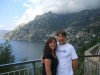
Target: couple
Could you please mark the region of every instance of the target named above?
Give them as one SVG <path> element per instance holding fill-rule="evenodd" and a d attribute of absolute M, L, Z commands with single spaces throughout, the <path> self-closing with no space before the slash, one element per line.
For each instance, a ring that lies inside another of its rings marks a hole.
<path fill-rule="evenodd" d="M 42 74 L 43 75 L 74 75 L 74 72 L 78 64 L 78 60 L 76 59 L 78 59 L 77 55 L 73 46 L 66 42 L 66 32 L 64 31 L 60 31 L 57 33 L 57 37 L 58 43 L 54 37 L 50 37 L 47 41 L 44 48 L 42 60 L 43 61 L 42 66 L 43 64 L 42 69 L 43 67 Z"/>

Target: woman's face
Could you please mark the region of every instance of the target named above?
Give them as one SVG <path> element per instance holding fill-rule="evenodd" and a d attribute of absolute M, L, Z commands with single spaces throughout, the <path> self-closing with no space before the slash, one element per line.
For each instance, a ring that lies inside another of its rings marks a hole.
<path fill-rule="evenodd" d="M 56 41 L 54 39 L 53 41 L 49 43 L 49 45 L 50 49 L 54 50 L 56 47 Z"/>

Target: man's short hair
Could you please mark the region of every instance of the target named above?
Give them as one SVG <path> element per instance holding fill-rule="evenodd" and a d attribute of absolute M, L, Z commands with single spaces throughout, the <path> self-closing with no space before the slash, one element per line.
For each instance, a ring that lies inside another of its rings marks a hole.
<path fill-rule="evenodd" d="M 66 37 L 67 35 L 68 34 L 64 31 L 62 30 L 56 33 L 58 34 L 55 35 L 59 36 L 60 33 L 61 35 Z"/>

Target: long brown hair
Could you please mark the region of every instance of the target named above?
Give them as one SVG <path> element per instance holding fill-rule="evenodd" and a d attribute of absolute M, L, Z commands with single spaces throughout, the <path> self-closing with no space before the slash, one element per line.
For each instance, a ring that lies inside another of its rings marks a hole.
<path fill-rule="evenodd" d="M 49 46 L 49 42 L 50 44 L 54 39 L 56 43 L 56 46 L 54 50 L 54 55 L 55 53 L 55 51 L 57 46 L 57 42 L 55 38 L 54 37 L 50 37 L 47 41 L 44 47 L 43 53 L 49 52 L 50 51 L 51 53 L 51 50 Z"/>

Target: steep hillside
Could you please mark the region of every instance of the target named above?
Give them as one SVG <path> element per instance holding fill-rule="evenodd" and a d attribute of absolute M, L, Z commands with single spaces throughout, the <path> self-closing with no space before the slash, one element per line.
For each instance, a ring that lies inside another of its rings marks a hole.
<path fill-rule="evenodd" d="M 85 10 L 77 13 L 65 14 L 58 14 L 50 12 L 46 13 L 45 14 L 36 16 L 34 20 L 24 25 L 21 25 L 19 26 L 14 30 L 10 32 L 5 35 L 5 39 L 23 40 L 39 41 L 44 40 L 48 37 L 48 35 L 56 31 L 62 30 L 63 29 L 67 29 L 69 27 L 73 27 L 77 28 L 74 30 L 78 30 L 78 31 L 83 28 L 85 27 L 86 28 L 87 26 L 88 31 L 90 31 L 92 26 L 96 26 L 96 28 L 100 28 L 100 9 L 95 9 L 97 10 Z M 98 30 L 99 32 L 99 29 Z"/>

